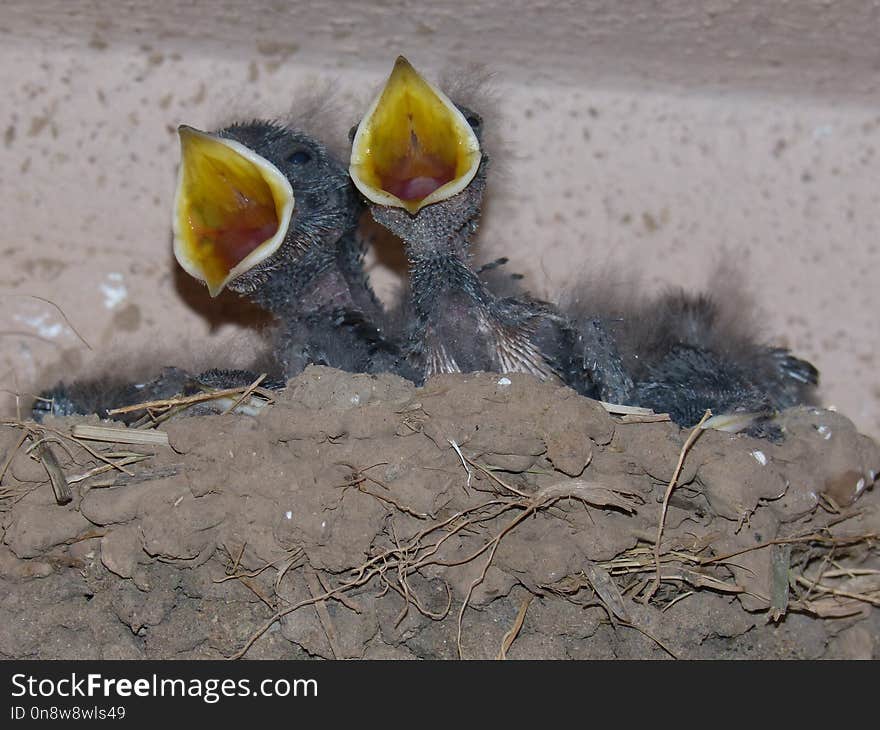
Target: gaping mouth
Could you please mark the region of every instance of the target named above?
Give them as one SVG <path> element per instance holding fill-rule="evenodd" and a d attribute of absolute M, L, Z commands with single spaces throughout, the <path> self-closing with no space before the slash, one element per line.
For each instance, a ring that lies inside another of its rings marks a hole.
<path fill-rule="evenodd" d="M 350 172 L 353 182 L 366 198 L 381 205 L 401 207 L 414 214 L 426 206 L 449 198 L 464 189 L 476 174 L 481 158 L 479 141 L 464 116 L 442 92 L 425 79 L 401 56 L 397 60 L 387 83 L 370 107 L 359 126 L 352 145 Z"/>
<path fill-rule="evenodd" d="M 202 132 L 183 125 L 178 129 L 182 156 L 174 205 L 174 253 L 181 266 L 191 275 L 206 282 L 211 296 L 217 296 L 227 284 L 276 252 L 285 238 L 294 208 L 294 195 L 290 182 L 273 164 L 238 142 Z"/>

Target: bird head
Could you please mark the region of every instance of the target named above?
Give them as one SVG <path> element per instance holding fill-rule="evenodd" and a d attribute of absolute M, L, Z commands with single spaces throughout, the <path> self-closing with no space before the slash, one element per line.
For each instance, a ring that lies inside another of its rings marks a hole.
<path fill-rule="evenodd" d="M 385 85 L 353 132 L 349 171 L 354 184 L 370 205 L 375 219 L 409 242 L 436 240 L 455 230 L 460 230 L 478 217 L 484 184 L 487 159 L 480 146 L 483 119 L 469 109 L 457 105 L 438 88 L 418 73 L 402 55 L 397 60 Z"/>
<path fill-rule="evenodd" d="M 322 144 L 301 132 L 272 122 L 258 121 L 233 125 L 209 134 L 187 126 L 180 126 L 181 161 L 175 198 L 173 225 L 175 258 L 190 275 L 205 282 L 212 297 L 218 295 L 225 287 L 241 293 L 251 293 L 279 269 L 295 265 L 309 248 L 336 239 L 351 225 L 358 209 L 343 165 L 331 156 Z"/>

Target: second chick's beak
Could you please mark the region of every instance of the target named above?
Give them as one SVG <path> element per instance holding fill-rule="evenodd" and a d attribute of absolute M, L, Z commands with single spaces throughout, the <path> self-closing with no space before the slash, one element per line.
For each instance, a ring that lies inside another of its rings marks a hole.
<path fill-rule="evenodd" d="M 205 282 L 212 297 L 217 296 L 227 284 L 275 253 L 284 241 L 295 205 L 294 193 L 289 181 L 272 163 L 236 141 L 210 134 L 183 125 L 178 129 L 182 156 L 174 204 L 173 232 L 175 258 L 190 275 Z"/>
<path fill-rule="evenodd" d="M 404 208 L 413 215 L 427 205 L 448 199 L 462 190 L 470 183 L 479 168 L 481 157 L 479 141 L 464 116 L 445 94 L 425 79 L 401 56 L 397 60 L 386 85 L 371 105 L 359 126 L 352 144 L 350 171 L 353 182 L 368 200 L 381 205 Z"/>

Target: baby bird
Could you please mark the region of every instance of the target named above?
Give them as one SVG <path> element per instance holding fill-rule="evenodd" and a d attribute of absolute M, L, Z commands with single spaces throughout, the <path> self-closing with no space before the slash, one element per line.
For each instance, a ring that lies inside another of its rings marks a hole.
<path fill-rule="evenodd" d="M 623 319 L 617 335 L 624 358 L 634 381 L 631 402 L 661 412 L 668 412 L 673 420 L 683 426 L 693 426 L 709 408 L 714 414 L 708 425 L 723 430 L 736 431 L 746 429 L 761 436 L 768 420 L 780 410 L 813 401 L 819 374 L 813 365 L 792 355 L 788 350 L 758 343 L 750 329 L 750 324 L 740 311 L 726 313 L 721 302 L 706 294 L 690 295 L 680 291 L 672 291 L 650 301 Z"/>
<path fill-rule="evenodd" d="M 643 296 L 637 286 L 618 287 L 608 284 L 608 272 L 600 279 L 584 283 L 572 292 L 563 308 L 580 329 L 601 321 L 613 338 L 633 386 L 621 403 L 651 408 L 655 412 L 669 413 L 673 421 L 688 428 L 698 422 L 708 408 L 715 415 L 707 422 L 710 427 L 730 431 L 747 430 L 756 435 L 773 435 L 772 417 L 782 409 L 814 402 L 818 373 L 815 367 L 782 348 L 764 344 L 757 334 L 761 328 L 737 273 L 726 267 L 720 270 L 706 293 L 692 294 L 675 288 L 654 296 Z"/>
<path fill-rule="evenodd" d="M 355 372 L 377 372 L 407 370 L 396 344 L 385 334 L 383 310 L 370 286 L 362 264 L 362 249 L 356 238 L 356 225 L 362 209 L 344 166 L 321 143 L 301 131 L 274 122 L 257 121 L 229 126 L 211 135 L 185 126 L 180 128 L 182 159 L 175 202 L 174 249 L 177 260 L 187 272 L 206 283 L 213 297 L 228 287 L 273 313 L 278 322 L 272 345 L 279 376 L 290 378 L 312 362 Z"/>
<path fill-rule="evenodd" d="M 612 341 L 597 343 L 591 336 L 585 348 L 584 337 L 552 305 L 526 296 L 495 297 L 470 265 L 470 246 L 478 226 L 490 157 L 481 149 L 482 119 L 477 113 L 454 103 L 443 92 L 421 76 L 402 56 L 398 58 L 389 79 L 354 132 L 349 170 L 354 183 L 368 202 L 374 219 L 404 241 L 409 265 L 407 356 L 421 380 L 438 373 L 485 371 L 530 373 L 540 378 L 575 383 L 583 394 L 613 398 L 626 386 L 612 382 L 615 377 L 627 378 L 618 361 L 605 368 L 605 359 L 615 360 Z M 595 350 L 590 358 L 583 355 L 590 347 Z"/>
<path fill-rule="evenodd" d="M 32 416 L 38 423 L 50 415 L 57 417 L 94 414 L 103 419 L 114 419 L 129 424 L 134 424 L 144 419 L 144 411 L 136 411 L 120 414 L 110 414 L 109 410 L 126 406 L 233 388 L 244 388 L 256 381 L 259 376 L 251 371 L 210 369 L 194 376 L 182 368 L 166 367 L 155 378 L 138 382 L 123 378 L 107 375 L 90 379 L 77 380 L 69 384 L 59 383 L 52 388 L 41 393 L 32 406 Z M 209 400 L 190 408 L 186 411 L 188 415 L 221 412 L 234 405 L 236 412 L 256 413 L 266 401 L 252 397 L 237 405 L 233 400 L 217 398 Z M 260 384 L 260 388 L 277 389 L 284 387 L 285 383 L 265 378 Z"/>

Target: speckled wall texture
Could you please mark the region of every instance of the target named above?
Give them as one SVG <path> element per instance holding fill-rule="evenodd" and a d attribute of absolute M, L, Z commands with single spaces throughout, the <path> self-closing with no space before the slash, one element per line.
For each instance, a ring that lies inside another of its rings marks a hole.
<path fill-rule="evenodd" d="M 656 287 L 671 283 L 702 287 L 721 258 L 737 263 L 761 310 L 767 336 L 816 362 L 823 374 L 822 396 L 874 435 L 880 435 L 880 377 L 877 370 L 877 289 L 880 195 L 880 1 L 632 0 L 441 2 L 207 2 L 83 2 L 6 0 L 0 8 L 0 220 L 0 389 L 26 391 L 52 367 L 70 373 L 96 360 L 149 358 L 161 347 L 198 349 L 227 337 L 251 317 L 232 296 L 215 303 L 176 270 L 170 252 L 170 205 L 177 161 L 176 125 L 182 122 L 205 128 L 237 116 L 282 114 L 314 86 L 336 80 L 338 143 L 401 52 L 431 76 L 481 62 L 495 72 L 495 98 L 487 115 L 503 141 L 493 149 L 500 168 L 481 237 L 481 259 L 507 254 L 540 295 L 552 297 L 582 273 L 614 267 L 623 284 Z M 388 298 L 399 288 L 393 254 L 373 256 L 373 273 Z M 16 401 L 4 391 L 0 406 L 8 412 Z M 70 325 L 92 346 L 86 350 Z"/>

